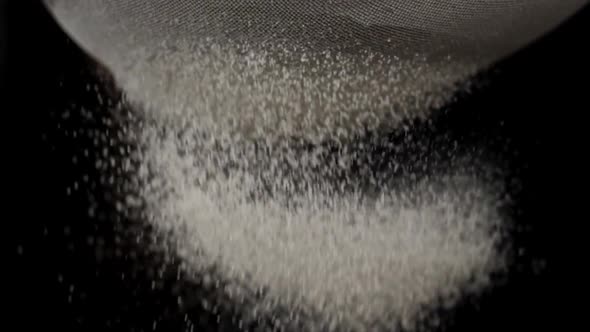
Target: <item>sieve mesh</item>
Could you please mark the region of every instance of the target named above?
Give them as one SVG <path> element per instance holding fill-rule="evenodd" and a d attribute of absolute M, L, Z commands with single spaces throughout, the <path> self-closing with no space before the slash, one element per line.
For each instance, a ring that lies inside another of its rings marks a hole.
<path fill-rule="evenodd" d="M 78 40 L 100 58 L 109 52 L 107 45 L 128 44 L 132 38 L 135 47 L 203 38 L 225 38 L 255 41 L 288 40 L 292 42 L 327 46 L 348 44 L 354 52 L 368 46 L 398 53 L 402 51 L 431 53 L 442 52 L 448 55 L 474 55 L 482 61 L 492 61 L 513 51 L 552 28 L 584 4 L 587 0 L 447 0 L 443 1 L 427 0 L 400 1 L 390 0 L 224 0 L 159 0 L 153 1 L 131 0 L 55 0 L 49 2 L 60 20 Z"/>

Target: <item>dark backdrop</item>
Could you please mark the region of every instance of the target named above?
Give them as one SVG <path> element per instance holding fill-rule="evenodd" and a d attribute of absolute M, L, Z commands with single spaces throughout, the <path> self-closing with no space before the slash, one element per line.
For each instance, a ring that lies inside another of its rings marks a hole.
<path fill-rule="evenodd" d="M 85 161 L 73 163 L 71 159 L 85 149 L 101 149 L 102 143 L 95 144 L 90 137 L 73 140 L 72 133 L 78 128 L 90 128 L 103 133 L 112 129 L 106 120 L 111 116 L 97 101 L 95 93 L 86 91 L 87 84 L 95 85 L 115 103 L 119 96 L 107 77 L 97 78 L 96 65 L 69 40 L 39 2 L 31 0 L 1 1 L 0 48 L 3 85 L 0 103 L 4 138 L 2 162 L 4 166 L 5 212 L 2 217 L 2 234 L 10 259 L 2 270 L 7 277 L 7 316 L 16 323 L 5 331 L 28 331 L 36 328 L 81 331 L 181 331 L 192 324 L 196 331 L 235 328 L 229 317 L 240 307 L 229 307 L 222 311 L 219 323 L 216 315 L 201 308 L 199 298 L 212 295 L 192 283 L 175 281 L 174 268 L 160 272 L 156 267 L 160 257 L 145 252 L 142 241 L 136 243 L 116 228 L 123 224 L 133 224 L 134 220 L 122 220 L 112 207 L 112 190 L 105 185 L 100 173 L 92 168 L 94 153 Z M 579 162 L 587 150 L 584 138 L 584 113 L 589 111 L 588 60 L 590 56 L 584 41 L 590 28 L 590 14 L 587 8 L 555 32 L 501 63 L 488 73 L 489 84 L 472 95 L 459 97 L 457 102 L 443 109 L 425 131 L 417 125 L 413 130 L 435 136 L 443 133 L 468 146 L 484 146 L 507 162 L 512 170 L 504 178 L 516 200 L 509 212 L 521 227 L 514 239 L 528 249 L 510 276 L 509 282 L 481 296 L 467 300 L 457 309 L 445 315 L 449 331 L 565 330 L 583 304 L 578 304 L 578 261 L 573 247 L 586 216 L 575 214 L 582 210 L 584 194 L 582 180 L 583 168 Z M 547 265 L 538 276 L 529 263 L 536 257 L 545 258 Z M 84 174 L 91 179 L 72 194 L 67 189 Z M 89 119 L 75 112 L 65 117 L 64 113 L 81 107 L 98 114 Z M 92 201 L 98 206 L 98 212 L 89 217 L 88 208 Z M 177 303 L 180 295 L 183 305 Z"/>

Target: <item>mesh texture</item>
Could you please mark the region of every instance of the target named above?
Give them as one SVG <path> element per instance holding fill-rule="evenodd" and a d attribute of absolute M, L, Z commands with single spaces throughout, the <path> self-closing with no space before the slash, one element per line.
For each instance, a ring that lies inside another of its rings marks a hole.
<path fill-rule="evenodd" d="M 471 56 L 483 63 L 492 61 L 506 55 L 548 31 L 587 2 L 586 0 L 351 0 L 103 0 L 54 0 L 48 3 L 69 32 L 95 55 L 101 58 L 115 45 L 127 44 L 127 47 L 144 47 L 149 45 L 207 38 L 247 40 L 251 42 L 265 42 L 280 40 L 310 45 L 316 47 L 345 46 L 353 52 L 368 48 L 400 54 L 420 52 L 427 55 L 441 54 L 445 56 Z M 115 52 L 128 51 L 124 49 Z"/>

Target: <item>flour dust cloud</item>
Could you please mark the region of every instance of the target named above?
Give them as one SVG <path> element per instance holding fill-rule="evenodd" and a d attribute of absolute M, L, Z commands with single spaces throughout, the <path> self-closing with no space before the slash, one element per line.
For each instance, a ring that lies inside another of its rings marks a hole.
<path fill-rule="evenodd" d="M 387 154 L 376 155 L 371 141 L 363 142 L 363 135 L 405 130 L 412 120 L 429 118 L 429 110 L 448 102 L 457 87 L 448 83 L 453 68 L 412 59 L 407 60 L 370 53 L 351 58 L 334 51 L 318 52 L 291 49 L 283 44 L 254 48 L 241 43 L 222 46 L 214 42 L 194 48 L 177 48 L 142 57 L 126 70 L 129 75 L 117 78 L 129 102 L 136 107 L 135 121 L 128 131 L 140 147 L 131 160 L 136 167 L 139 198 L 143 203 L 145 219 L 168 241 L 161 249 L 182 260 L 185 270 L 221 289 L 233 303 L 241 304 L 243 328 L 269 318 L 274 329 L 315 331 L 334 330 L 350 331 L 410 329 L 420 323 L 435 306 L 451 306 L 464 295 L 490 287 L 490 276 L 505 267 L 505 252 L 501 250 L 503 219 L 498 210 L 502 203 L 497 185 L 479 177 L 477 169 L 494 168 L 473 157 L 447 151 L 415 162 L 395 154 L 427 142 L 418 137 L 394 144 Z M 446 169 L 434 166 L 449 159 Z"/>

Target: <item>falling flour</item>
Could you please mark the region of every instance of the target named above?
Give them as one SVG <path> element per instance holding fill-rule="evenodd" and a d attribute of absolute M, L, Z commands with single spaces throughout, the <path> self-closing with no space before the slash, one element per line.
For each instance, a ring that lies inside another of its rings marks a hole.
<path fill-rule="evenodd" d="M 252 45 L 248 43 L 220 43 L 214 40 L 204 40 L 196 44 L 177 43 L 173 48 L 161 47 L 148 51 L 140 50 L 131 64 L 118 64 L 114 73 L 119 73 L 118 80 L 130 99 L 160 121 L 166 120 L 179 121 L 198 118 L 200 129 L 205 129 L 213 135 L 237 141 L 244 139 L 261 139 L 270 140 L 295 137 L 318 141 L 335 136 L 350 137 L 362 130 L 390 130 L 409 118 L 425 118 L 431 109 L 440 107 L 449 100 L 457 88 L 456 83 L 474 71 L 467 63 L 441 59 L 434 61 L 419 56 L 401 57 L 368 51 L 357 54 L 351 54 L 338 48 L 328 47 L 322 48 L 305 45 L 290 45 L 286 42 Z"/>
<path fill-rule="evenodd" d="M 480 175 L 488 168 L 495 168 L 448 141 L 446 151 L 434 151 L 426 137 L 392 142 L 381 156 L 370 141 L 362 143 L 367 132 L 377 137 L 400 132 L 412 133 L 414 121 L 429 121 L 433 110 L 445 106 L 471 75 L 534 40 L 583 5 L 585 1 L 404 1 L 279 1 L 197 1 L 61 0 L 45 2 L 62 25 L 82 47 L 109 69 L 135 111 L 127 134 L 139 147 L 124 166 L 134 171 L 137 197 L 128 199 L 130 210 L 141 206 L 144 218 L 169 241 L 162 249 L 184 261 L 183 267 L 224 292 L 246 312 L 242 318 L 245 327 L 272 316 L 274 328 L 297 331 L 410 329 L 438 305 L 451 306 L 465 294 L 489 287 L 490 276 L 506 267 L 506 251 L 502 248 L 502 189 Z M 416 144 L 430 153 L 418 160 L 408 157 Z"/>
<path fill-rule="evenodd" d="M 125 70 L 136 74 L 117 78 L 140 119 L 131 131 L 140 147 L 136 156 L 138 188 L 146 219 L 173 244 L 170 254 L 181 258 L 188 270 L 209 280 L 224 279 L 223 290 L 235 303 L 244 303 L 244 325 L 272 316 L 283 330 L 388 330 L 395 326 L 411 327 L 436 305 L 452 306 L 463 294 L 487 287 L 491 273 L 503 269 L 504 257 L 500 248 L 502 220 L 498 210 L 500 193 L 471 170 L 488 166 L 459 161 L 465 156 L 449 156 L 456 161 L 446 173 L 433 170 L 419 176 L 410 172 L 392 176 L 405 165 L 403 160 L 392 162 L 378 172 L 362 171 L 371 168 L 370 144 L 358 143 L 358 137 L 367 132 L 377 133 L 399 130 L 408 120 L 428 118 L 428 110 L 447 101 L 456 87 L 447 84 L 452 67 L 421 63 L 418 58 L 408 61 L 369 53 L 355 57 L 329 52 L 313 53 L 275 46 L 249 49 L 245 44 L 222 47 L 215 44 L 163 52 L 143 57 Z M 431 165 L 425 159 L 418 168 L 428 169 Z M 402 141 L 397 150 L 406 149 Z"/>
<path fill-rule="evenodd" d="M 345 189 L 327 181 L 306 182 L 284 173 L 282 165 L 273 170 L 272 161 L 265 164 L 270 169 L 263 172 L 248 164 L 249 160 L 276 160 L 281 158 L 239 154 L 232 149 L 202 147 L 202 136 L 182 134 L 172 129 L 148 127 L 144 131 L 143 167 L 140 174 L 144 184 L 141 194 L 146 201 L 149 218 L 161 233 L 171 235 L 176 243 L 174 253 L 182 258 L 193 272 L 206 273 L 214 265 L 227 282 L 225 289 L 237 303 L 265 289 L 265 294 L 250 305 L 252 319 L 274 315 L 275 307 L 288 307 L 309 330 L 325 330 L 326 326 L 347 330 L 365 330 L 371 326 L 411 325 L 421 316 L 423 308 L 440 300 L 451 306 L 463 292 L 480 289 L 488 285 L 490 274 L 502 268 L 504 261 L 499 248 L 502 220 L 498 212 L 498 194 L 470 173 L 436 174 L 410 185 L 381 184 L 378 190 L 365 190 L 361 184 Z M 294 167 L 313 174 L 311 166 L 323 162 L 308 156 L 316 154 L 313 150 L 301 158 L 312 160 Z M 308 311 L 319 313 L 321 318 L 308 318 Z"/>

